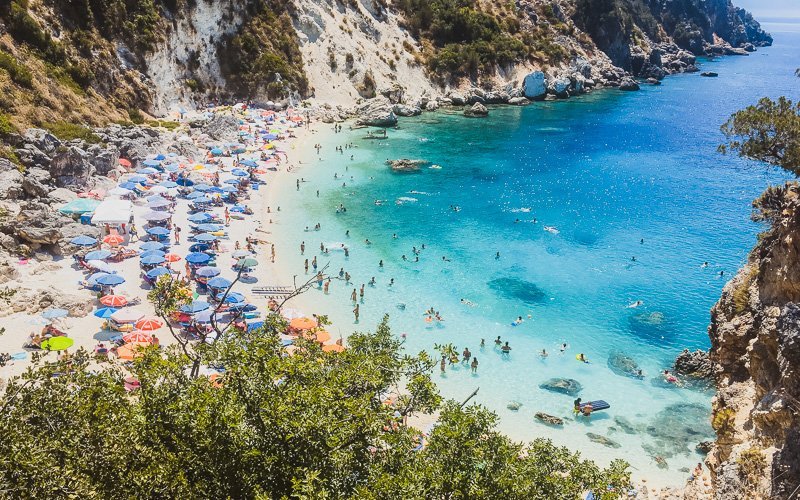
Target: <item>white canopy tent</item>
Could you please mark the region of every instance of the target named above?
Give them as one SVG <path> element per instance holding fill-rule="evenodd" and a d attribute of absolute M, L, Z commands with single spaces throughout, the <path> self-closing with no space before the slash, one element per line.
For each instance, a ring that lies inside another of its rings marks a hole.
<path fill-rule="evenodd" d="M 101 225 L 105 224 L 114 225 L 127 224 L 132 214 L 132 203 L 128 200 L 110 198 L 103 201 L 95 210 L 91 220 L 92 224 L 97 225 Z"/>

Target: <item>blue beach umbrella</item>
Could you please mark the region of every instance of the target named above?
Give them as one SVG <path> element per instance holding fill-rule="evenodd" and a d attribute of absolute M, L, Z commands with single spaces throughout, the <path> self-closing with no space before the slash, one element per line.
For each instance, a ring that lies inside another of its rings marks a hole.
<path fill-rule="evenodd" d="M 180 178 L 176 181 L 175 181 L 178 185 L 182 186 L 186 186 L 186 187 L 195 185 L 193 181 L 187 178 Z"/>
<path fill-rule="evenodd" d="M 234 192 L 238 192 L 238 188 L 231 186 L 227 186 L 223 188 L 222 187 L 222 191 L 228 193 Z"/>
<path fill-rule="evenodd" d="M 217 237 L 211 234 L 207 233 L 202 233 L 195 236 L 194 239 L 199 242 L 209 242 L 217 240 Z"/>
<path fill-rule="evenodd" d="M 235 304 L 238 303 L 242 303 L 246 300 L 245 299 L 244 295 L 238 292 L 230 292 L 225 298 L 225 303 L 231 303 Z"/>
<path fill-rule="evenodd" d="M 203 192 L 207 191 L 212 188 L 212 186 L 208 184 L 198 184 L 194 186 L 194 190 Z"/>
<path fill-rule="evenodd" d="M 207 223 L 203 223 L 196 226 L 198 230 L 205 232 L 213 232 L 221 230 L 223 226 L 222 226 L 218 224 Z"/>
<path fill-rule="evenodd" d="M 81 246 L 92 246 L 98 243 L 97 239 L 86 235 L 82 235 L 74 238 L 70 241 L 71 244 Z"/>
<path fill-rule="evenodd" d="M 170 180 L 166 180 L 161 182 L 157 185 L 170 189 L 168 188 L 174 188 L 178 186 L 179 185 L 175 182 Z"/>
<path fill-rule="evenodd" d="M 210 287 L 216 289 L 224 289 L 229 287 L 232 283 L 231 281 L 225 278 L 220 276 L 216 276 L 208 281 L 207 284 Z"/>
<path fill-rule="evenodd" d="M 164 170 L 170 172 L 177 172 L 179 169 L 180 171 L 180 165 L 176 164 L 169 164 L 164 167 Z"/>
<path fill-rule="evenodd" d="M 84 257 L 85 260 L 103 260 L 111 256 L 112 252 L 105 250 L 96 250 L 87 253 Z"/>
<path fill-rule="evenodd" d="M 165 236 L 170 234 L 170 230 L 160 226 L 156 226 L 147 229 L 146 232 L 151 235 L 158 236 Z"/>
<path fill-rule="evenodd" d="M 219 156 L 223 154 L 225 152 L 220 148 L 212 148 L 210 152 L 215 156 Z"/>
<path fill-rule="evenodd" d="M 200 312 L 195 315 L 193 319 L 196 323 L 205 324 L 210 323 L 211 319 L 215 312 L 211 310 L 206 310 Z"/>
<path fill-rule="evenodd" d="M 146 275 L 149 278 L 154 279 L 166 274 L 170 274 L 171 272 L 170 270 L 164 267 L 155 267 L 147 272 Z"/>
<path fill-rule="evenodd" d="M 154 160 L 159 161 L 161 161 L 165 159 L 166 158 L 164 154 L 158 153 L 154 158 Z"/>
<path fill-rule="evenodd" d="M 187 199 L 191 200 L 205 196 L 203 193 L 204 192 L 197 191 L 193 191 L 186 196 Z"/>
<path fill-rule="evenodd" d="M 145 167 L 137 170 L 136 172 L 140 174 L 154 174 L 158 172 L 159 171 L 152 167 Z"/>
<path fill-rule="evenodd" d="M 260 321 L 256 322 L 250 323 L 246 326 L 248 331 L 253 331 L 263 327 L 264 326 L 264 322 L 263 321 Z"/>
<path fill-rule="evenodd" d="M 203 223 L 214 218 L 210 214 L 203 212 L 199 212 L 189 216 L 187 219 L 191 222 L 199 223 Z"/>
<path fill-rule="evenodd" d="M 245 207 L 243 205 L 237 204 L 230 209 L 231 212 L 238 212 L 242 213 L 245 211 Z"/>
<path fill-rule="evenodd" d="M 138 186 L 136 183 L 128 181 L 129 182 L 124 182 L 118 185 L 122 188 L 131 191 L 137 188 Z"/>
<path fill-rule="evenodd" d="M 109 273 L 103 272 L 97 272 L 92 274 L 87 278 L 87 282 L 91 285 L 96 285 L 98 279 L 104 276 L 109 275 Z"/>
<path fill-rule="evenodd" d="M 160 250 L 165 249 L 166 245 L 162 243 L 154 241 L 149 241 L 140 245 L 140 249 L 147 252 L 147 251 Z"/>
<path fill-rule="evenodd" d="M 94 316 L 102 319 L 106 319 L 112 316 L 119 309 L 112 307 L 105 307 L 98 309 L 94 312 Z"/>
<path fill-rule="evenodd" d="M 169 219 L 171 216 L 171 214 L 167 212 L 159 212 L 151 210 L 142 215 L 142 218 L 147 221 L 163 221 Z"/>
<path fill-rule="evenodd" d="M 147 177 L 142 175 L 137 175 L 130 177 L 127 182 L 142 184 L 146 182 L 147 181 Z"/>
<path fill-rule="evenodd" d="M 240 184 L 241 181 L 238 179 L 228 179 L 224 181 L 224 184 L 236 185 Z"/>
<path fill-rule="evenodd" d="M 249 175 L 247 172 L 241 169 L 234 169 L 231 171 L 232 175 L 240 177 L 244 177 Z"/>
<path fill-rule="evenodd" d="M 207 190 L 207 193 L 211 193 L 218 194 L 222 193 L 223 191 L 221 188 L 214 186 Z"/>
<path fill-rule="evenodd" d="M 193 264 L 200 264 L 208 262 L 212 258 L 208 254 L 196 252 L 188 254 L 185 258 L 186 261 Z"/>
<path fill-rule="evenodd" d="M 141 254 L 140 257 L 141 258 L 147 257 L 155 255 L 156 256 L 165 256 L 165 252 L 161 250 L 151 250 Z"/>
<path fill-rule="evenodd" d="M 154 265 L 164 263 L 166 259 L 163 255 L 152 254 L 152 255 L 141 256 L 140 263 L 147 265 Z"/>
<path fill-rule="evenodd" d="M 209 203 L 213 200 L 209 197 L 207 196 L 199 196 L 201 197 L 194 198 L 193 201 L 195 203 L 206 204 L 204 203 Z"/>
<path fill-rule="evenodd" d="M 258 309 L 255 305 L 248 303 L 238 302 L 240 303 L 234 303 L 229 306 L 229 310 L 236 312 L 250 312 L 255 311 Z"/>
<path fill-rule="evenodd" d="M 205 266 L 200 268 L 195 271 L 196 275 L 203 277 L 214 277 L 219 275 L 221 271 L 217 267 Z"/>
<path fill-rule="evenodd" d="M 258 167 L 257 163 L 255 161 L 248 159 L 241 161 L 240 164 L 241 165 L 254 168 Z"/>
<path fill-rule="evenodd" d="M 121 276 L 117 274 L 107 274 L 107 275 L 99 277 L 96 281 L 98 284 L 108 286 L 115 286 L 124 283 L 125 279 Z"/>
<path fill-rule="evenodd" d="M 208 302 L 202 301 L 193 301 L 193 302 L 180 308 L 181 311 L 188 314 L 194 314 L 208 309 L 212 306 Z"/>
<path fill-rule="evenodd" d="M 262 137 L 267 140 L 274 140 L 278 138 L 279 137 L 275 134 L 269 133 L 265 134 Z"/>
<path fill-rule="evenodd" d="M 209 250 L 210 246 L 208 244 L 202 243 L 195 243 L 189 247 L 190 252 L 204 252 L 208 250 Z"/>
<path fill-rule="evenodd" d="M 148 202 L 148 207 L 152 209 L 163 208 L 170 206 L 171 204 L 172 203 L 167 200 L 162 198 L 163 199 Z"/>
<path fill-rule="evenodd" d="M 141 163 L 146 167 L 154 168 L 155 167 L 159 167 L 161 163 L 160 159 L 150 159 L 151 160 L 146 160 Z M 161 159 L 163 159 L 163 155 L 162 157 Z"/>

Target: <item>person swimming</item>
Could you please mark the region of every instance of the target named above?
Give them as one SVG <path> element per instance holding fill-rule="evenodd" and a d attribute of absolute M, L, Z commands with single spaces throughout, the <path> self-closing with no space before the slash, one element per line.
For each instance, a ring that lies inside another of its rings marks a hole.
<path fill-rule="evenodd" d="M 642 305 L 643 305 L 643 301 L 639 300 L 636 301 L 628 305 L 627 308 L 636 308 Z"/>
<path fill-rule="evenodd" d="M 548 355 L 547 351 L 543 348 L 540 354 L 540 357 L 543 358 L 547 358 L 548 356 Z"/>
<path fill-rule="evenodd" d="M 703 268 L 707 268 L 709 265 L 709 264 L 707 261 L 705 262 L 699 267 Z"/>
<path fill-rule="evenodd" d="M 510 324 L 513 326 L 517 326 L 520 325 L 524 321 L 522 317 L 523 316 L 518 316 L 518 318 Z"/>
<path fill-rule="evenodd" d="M 560 352 L 563 353 L 567 350 L 568 346 L 568 344 L 563 342 L 560 348 Z"/>
<path fill-rule="evenodd" d="M 578 356 L 578 360 L 584 363 L 589 363 L 588 359 L 585 357 L 584 353 L 580 353 Z"/>
<path fill-rule="evenodd" d="M 509 355 L 512 348 L 510 346 L 508 341 L 506 341 L 504 345 L 501 348 L 501 353 L 507 355 L 508 353 Z"/>

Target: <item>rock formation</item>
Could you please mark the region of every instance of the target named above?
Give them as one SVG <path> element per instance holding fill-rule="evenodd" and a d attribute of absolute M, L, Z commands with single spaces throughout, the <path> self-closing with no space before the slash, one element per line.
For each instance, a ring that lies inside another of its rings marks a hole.
<path fill-rule="evenodd" d="M 770 229 L 760 235 L 759 242 L 750 254 L 748 262 L 724 288 L 721 299 L 713 308 L 709 334 L 712 344 L 710 356 L 718 392 L 713 401 L 713 422 L 718 438 L 708 458 L 708 462 L 715 477 L 716 498 L 791 498 L 800 489 L 800 186 L 795 182 L 769 188 L 755 203 L 754 219 L 769 221 Z"/>
<path fill-rule="evenodd" d="M 541 389 L 573 396 L 578 394 L 582 389 L 581 383 L 573 379 L 563 378 L 553 378 L 539 385 Z"/>

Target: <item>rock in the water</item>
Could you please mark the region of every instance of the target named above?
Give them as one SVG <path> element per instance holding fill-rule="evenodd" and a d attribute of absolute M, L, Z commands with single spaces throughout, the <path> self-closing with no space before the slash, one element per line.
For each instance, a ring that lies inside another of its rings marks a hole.
<path fill-rule="evenodd" d="M 655 78 L 651 78 L 653 77 L 649 78 L 648 77 L 647 82 L 648 84 L 656 86 L 661 85 L 661 81 Z"/>
<path fill-rule="evenodd" d="M 523 90 L 525 98 L 532 100 L 539 100 L 544 99 L 547 93 L 547 87 L 544 73 L 540 71 L 535 71 L 526 76 L 523 81 Z"/>
<path fill-rule="evenodd" d="M 563 426 L 564 422 L 562 418 L 557 417 L 543 412 L 538 412 L 535 414 L 535 418 L 547 424 L 561 426 Z"/>
<path fill-rule="evenodd" d="M 609 355 L 607 362 L 609 368 L 617 375 L 635 378 L 642 378 L 642 372 L 635 360 L 621 352 L 617 351 L 611 351 Z"/>
<path fill-rule="evenodd" d="M 620 82 L 619 89 L 625 91 L 637 91 L 641 89 L 639 85 L 633 78 L 627 77 Z"/>
<path fill-rule="evenodd" d="M 705 77 L 717 77 L 719 76 L 718 73 L 714 72 L 704 72 L 700 73 L 700 76 Z"/>
<path fill-rule="evenodd" d="M 637 432 L 635 427 L 628 419 L 623 416 L 615 416 L 614 421 L 620 429 L 624 432 L 628 434 L 636 434 Z"/>
<path fill-rule="evenodd" d="M 573 379 L 563 378 L 553 378 L 539 385 L 540 388 L 548 391 L 571 395 L 572 396 L 577 395 L 582 389 L 581 383 Z"/>
<path fill-rule="evenodd" d="M 612 448 L 620 448 L 621 446 L 620 444 L 613 440 L 604 436 L 589 432 L 586 435 L 590 441 L 601 444 L 604 446 Z"/>
<path fill-rule="evenodd" d="M 525 97 L 513 97 L 508 100 L 508 104 L 511 105 L 523 106 L 528 104 L 530 100 Z"/>
<path fill-rule="evenodd" d="M 401 116 L 409 117 L 410 116 L 416 116 L 421 114 L 421 108 L 414 106 L 410 106 L 402 104 L 395 104 L 393 107 L 393 111 L 396 115 Z"/>
<path fill-rule="evenodd" d="M 421 167 L 427 163 L 427 162 L 423 160 L 401 159 L 395 160 L 387 160 L 386 163 L 391 167 L 392 171 L 399 172 L 416 172 L 420 171 Z"/>
<path fill-rule="evenodd" d="M 450 99 L 452 105 L 456 106 L 460 106 L 465 104 L 466 103 L 466 99 L 461 93 L 457 92 L 450 92 L 447 97 Z"/>
<path fill-rule="evenodd" d="M 397 117 L 393 110 L 393 105 L 389 100 L 383 97 L 379 97 L 370 100 L 360 106 L 356 110 L 357 117 L 355 125 L 383 127 L 394 127 L 397 123 Z"/>
<path fill-rule="evenodd" d="M 518 411 L 522 405 L 523 404 L 516 401 L 512 401 L 506 405 L 509 410 L 515 411 Z"/>
<path fill-rule="evenodd" d="M 464 115 L 470 117 L 483 117 L 488 116 L 488 109 L 484 105 L 479 102 L 476 102 L 469 108 L 464 111 Z"/>
<path fill-rule="evenodd" d="M 674 371 L 679 374 L 701 379 L 711 379 L 713 372 L 713 366 L 707 351 L 697 350 L 692 352 L 685 348 L 678 356 L 675 361 L 674 367 Z"/>
<path fill-rule="evenodd" d="M 560 98 L 565 98 L 569 97 L 569 90 L 573 82 L 567 76 L 563 76 L 550 81 L 549 81 L 547 85 L 548 92 Z"/>
<path fill-rule="evenodd" d="M 702 441 L 696 445 L 695 449 L 699 452 L 704 454 L 708 454 L 711 450 L 713 446 L 713 442 L 711 441 Z"/>

